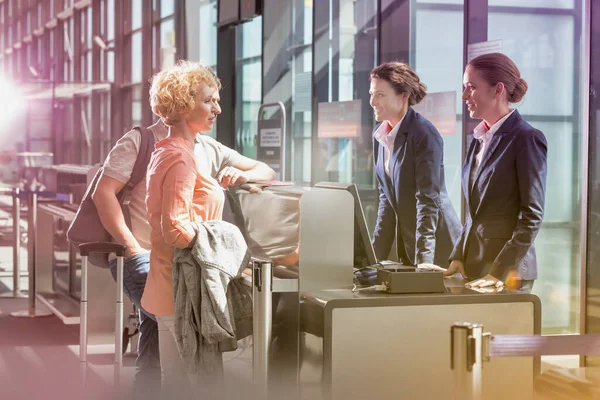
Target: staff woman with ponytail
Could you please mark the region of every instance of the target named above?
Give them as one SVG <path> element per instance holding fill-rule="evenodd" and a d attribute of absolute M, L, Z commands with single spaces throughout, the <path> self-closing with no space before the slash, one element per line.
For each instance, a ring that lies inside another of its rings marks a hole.
<path fill-rule="evenodd" d="M 370 102 L 378 122 L 373 133 L 373 145 L 375 169 L 379 193 L 379 207 L 373 241 L 373 245 L 377 259 L 387 259 L 395 236 L 398 258 L 403 264 L 435 269 L 447 266 L 448 257 L 460 235 L 460 222 L 446 191 L 443 158 L 443 139 L 432 123 L 411 108 L 426 96 L 426 88 L 417 75 L 406 63 L 391 62 L 380 65 L 371 71 Z"/>
<path fill-rule="evenodd" d="M 451 264 L 445 274 L 450 275 L 458 272 L 472 281 L 466 284 L 473 287 L 502 286 L 510 280 L 512 288 L 529 291 L 538 275 L 538 271 L 534 241 L 543 221 L 546 186 L 547 164 L 547 143 L 544 134 L 527 123 L 516 109 L 509 108 L 511 103 L 518 103 L 523 99 L 528 87 L 513 61 L 502 53 L 491 53 L 474 58 L 467 66 L 463 78 L 464 89 L 462 99 L 466 102 L 471 118 L 483 120 L 475 129 L 462 171 L 462 186 L 467 205 L 466 219 L 460 239 L 450 256 Z"/>

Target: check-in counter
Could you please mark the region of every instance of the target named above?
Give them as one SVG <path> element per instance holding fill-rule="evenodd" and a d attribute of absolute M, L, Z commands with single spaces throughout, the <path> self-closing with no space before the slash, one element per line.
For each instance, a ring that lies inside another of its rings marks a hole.
<path fill-rule="evenodd" d="M 454 322 L 465 321 L 484 324 L 485 330 L 498 334 L 540 334 L 541 306 L 538 298 L 531 294 L 504 292 L 492 294 L 477 293 L 465 288 L 461 280 L 447 279 L 438 285 L 446 292 L 427 294 L 390 294 L 368 290 L 353 292 L 352 272 L 357 256 L 357 243 L 365 245 L 364 217 L 356 204 L 356 191 L 336 190 L 331 184 L 328 188 L 270 188 L 258 195 L 242 190 L 230 190 L 235 223 L 240 227 L 254 257 L 273 262 L 274 280 L 285 278 L 288 272 L 296 281 L 297 293 L 273 293 L 272 340 L 269 349 L 269 385 L 274 386 L 275 397 L 298 390 L 301 398 L 352 399 L 370 398 L 393 399 L 453 399 L 452 373 L 450 366 L 450 328 Z M 533 378 L 539 369 L 539 360 L 528 358 L 493 359 L 484 366 L 484 399 L 531 399 Z"/>
<path fill-rule="evenodd" d="M 450 327 L 454 322 L 465 321 L 481 323 L 486 330 L 499 334 L 540 334 L 541 304 L 537 296 L 531 294 L 504 292 L 492 294 L 480 294 L 465 288 L 461 280 L 446 280 L 447 292 L 438 294 L 388 294 L 372 291 L 353 292 L 346 289 L 304 292 L 301 296 L 300 315 L 300 368 L 299 375 L 301 398 L 360 399 L 364 398 L 401 399 L 453 399 L 453 374 L 450 368 Z M 539 359 L 525 358 L 496 358 L 484 364 L 483 399 L 532 399 L 533 377 L 539 372 Z"/>

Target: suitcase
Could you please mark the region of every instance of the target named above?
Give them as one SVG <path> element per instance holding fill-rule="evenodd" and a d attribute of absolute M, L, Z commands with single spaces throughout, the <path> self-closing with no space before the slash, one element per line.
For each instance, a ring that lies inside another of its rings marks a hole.
<path fill-rule="evenodd" d="M 125 250 L 125 246 L 117 243 L 105 242 L 92 242 L 80 244 L 79 249 L 82 261 L 81 268 L 81 285 L 80 308 L 80 351 L 79 355 L 81 380 L 85 382 L 87 378 L 87 352 L 88 334 L 87 325 L 88 309 L 87 305 L 88 273 L 88 256 L 92 253 L 116 253 L 117 257 L 117 279 L 115 325 L 115 343 L 114 366 L 114 385 L 119 383 L 122 364 L 123 346 L 123 271 Z"/>

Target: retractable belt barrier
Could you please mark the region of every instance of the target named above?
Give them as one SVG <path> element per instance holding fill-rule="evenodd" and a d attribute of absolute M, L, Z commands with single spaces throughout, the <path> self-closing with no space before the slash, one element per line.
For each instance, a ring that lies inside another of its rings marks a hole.
<path fill-rule="evenodd" d="M 252 376 L 257 398 L 266 398 L 268 394 L 269 368 L 269 363 L 271 351 L 273 311 L 272 300 L 273 293 L 281 293 L 298 292 L 298 279 L 281 279 L 273 278 L 273 266 L 271 262 L 265 261 L 254 261 L 252 275 L 253 307 L 253 331 Z"/>
<path fill-rule="evenodd" d="M 267 393 L 268 381 L 268 366 L 270 355 L 270 345 L 272 337 L 272 286 L 273 278 L 271 262 L 253 261 L 253 353 L 252 357 L 253 367 L 253 382 L 258 393 L 263 399 Z"/>
<path fill-rule="evenodd" d="M 482 373 L 483 363 L 499 357 L 536 357 L 552 355 L 600 355 L 600 335 L 570 335 L 552 336 L 530 335 L 494 335 L 488 332 L 483 332 L 483 325 L 464 322 L 453 324 L 450 331 L 451 355 L 450 366 L 454 373 L 455 392 L 456 398 L 468 400 L 482 400 Z"/>

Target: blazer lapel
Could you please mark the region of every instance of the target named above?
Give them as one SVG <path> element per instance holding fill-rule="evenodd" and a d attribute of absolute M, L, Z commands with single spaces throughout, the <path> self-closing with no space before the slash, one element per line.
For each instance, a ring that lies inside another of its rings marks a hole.
<path fill-rule="evenodd" d="M 496 132 L 492 137 L 491 142 L 490 140 L 489 146 L 485 151 L 483 158 L 474 178 L 471 187 L 475 187 L 478 180 L 482 172 L 485 168 L 489 162 L 494 152 L 498 146 L 502 138 L 503 134 L 500 132 Z"/>
<path fill-rule="evenodd" d="M 475 138 L 472 138 L 466 158 L 462 173 L 462 179 L 463 191 L 467 205 L 467 210 L 470 210 L 471 193 L 473 185 L 471 185 L 470 178 L 474 160 L 475 156 L 475 152 L 477 141 Z"/>
<path fill-rule="evenodd" d="M 413 109 L 409 107 L 407 112 L 402 121 L 399 127 L 394 143 L 394 150 L 391 155 L 390 162 L 390 177 L 396 177 L 395 171 L 397 162 L 399 158 L 400 152 L 403 148 L 406 142 L 410 127 L 412 123 L 415 113 Z"/>
<path fill-rule="evenodd" d="M 514 127 L 521 118 L 517 110 L 514 110 L 513 112 L 502 125 L 498 131 L 494 134 L 490 142 L 489 146 L 485 151 L 483 158 L 474 178 L 471 187 L 471 191 L 476 185 L 477 181 L 489 163 L 496 150 L 503 139 Z M 480 193 L 480 199 L 484 199 L 485 193 Z M 477 207 L 476 214 L 481 205 L 481 200 Z"/>
<path fill-rule="evenodd" d="M 385 169 L 384 151 L 386 151 L 385 146 L 377 141 L 375 141 L 378 147 L 377 165 L 377 169 L 376 173 L 379 173 L 382 178 L 383 184 L 383 188 L 388 199 L 395 205 L 396 201 L 395 202 L 395 197 L 392 188 L 392 183 L 389 176 L 386 174 Z"/>

